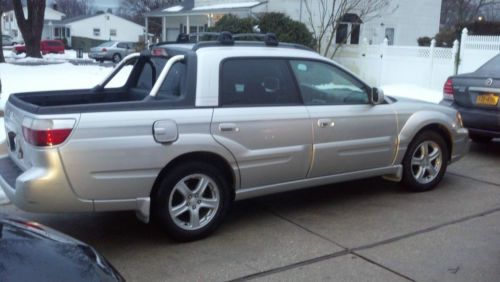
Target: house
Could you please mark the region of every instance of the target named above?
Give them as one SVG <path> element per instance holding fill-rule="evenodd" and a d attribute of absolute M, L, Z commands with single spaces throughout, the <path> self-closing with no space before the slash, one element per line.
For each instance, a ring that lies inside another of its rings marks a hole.
<path fill-rule="evenodd" d="M 42 39 L 50 39 L 57 35 L 56 31 L 65 33 L 69 31 L 63 26 L 62 21 L 66 15 L 50 7 L 46 7 L 44 17 L 44 26 L 42 34 Z M 1 18 L 2 22 L 2 28 L 1 33 L 5 35 L 9 35 L 13 37 L 13 42 L 18 43 L 24 42 L 22 35 L 19 29 L 15 15 L 14 10 L 12 10 L 3 13 Z M 27 8 L 23 7 L 25 15 L 27 15 Z"/>
<path fill-rule="evenodd" d="M 93 15 L 79 17 L 63 20 L 64 26 L 69 29 L 71 33 L 72 41 L 75 41 L 75 38 L 84 38 L 91 39 L 95 41 L 118 41 L 135 42 L 144 41 L 145 28 L 139 24 L 109 13 L 102 13 Z"/>
<path fill-rule="evenodd" d="M 390 5 L 366 22 L 361 21 L 355 10 L 341 17 L 343 22 L 335 36 L 335 40 L 341 42 L 346 40 L 348 44 L 358 44 L 365 39 L 374 44 L 381 43 L 386 37 L 391 45 L 417 45 L 417 38 L 424 36 L 433 36 L 439 31 L 440 21 L 441 0 L 391 0 Z M 146 30 L 149 18 L 162 18 L 162 41 L 174 41 L 179 33 L 192 33 L 204 31 L 224 15 L 229 13 L 244 17 L 253 17 L 263 12 L 281 12 L 289 15 L 292 19 L 303 22 L 312 30 L 310 22 L 311 17 L 305 2 L 308 1 L 310 7 L 318 7 L 316 0 L 227 0 L 182 0 L 178 2 L 145 14 L 146 20 Z M 319 17 L 314 12 L 314 8 L 311 8 L 314 26 L 320 26 Z"/>
<path fill-rule="evenodd" d="M 67 45 L 87 50 L 91 47 L 100 43 L 100 42 L 112 40 L 116 41 L 137 42 L 144 41 L 145 27 L 128 20 L 109 13 L 103 13 L 66 19 L 64 14 L 50 7 L 46 7 L 42 39 L 59 39 L 65 41 Z M 4 13 L 2 16 L 2 34 L 6 34 L 10 35 L 14 38 L 14 42 L 19 43 L 23 42 L 22 35 L 18 28 L 16 18 L 13 10 Z M 27 14 L 26 8 L 24 8 Z"/>

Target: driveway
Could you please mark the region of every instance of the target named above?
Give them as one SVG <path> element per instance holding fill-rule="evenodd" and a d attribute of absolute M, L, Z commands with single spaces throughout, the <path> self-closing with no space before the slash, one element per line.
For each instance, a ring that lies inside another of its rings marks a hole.
<path fill-rule="evenodd" d="M 498 281 L 500 272 L 500 141 L 485 145 L 473 145 L 470 154 L 458 163 L 452 165 L 439 188 L 431 192 L 412 194 L 404 191 L 396 184 L 377 179 L 371 179 L 288 193 L 236 203 L 226 221 L 214 235 L 203 241 L 180 244 L 167 239 L 157 228 L 140 223 L 130 212 L 89 214 L 44 215 L 23 213 L 10 205 L 1 206 L 0 211 L 38 221 L 69 234 L 94 246 L 110 260 L 129 281 L 213 281 L 236 280 L 277 281 L 315 281 L 319 280 L 352 281 Z"/>

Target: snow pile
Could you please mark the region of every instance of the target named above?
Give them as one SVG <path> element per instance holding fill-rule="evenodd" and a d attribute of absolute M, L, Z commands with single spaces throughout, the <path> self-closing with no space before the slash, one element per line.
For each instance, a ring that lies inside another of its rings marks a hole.
<path fill-rule="evenodd" d="M 427 88 L 420 87 L 415 85 L 406 85 L 402 84 L 400 85 L 386 85 L 381 87 L 383 90 L 385 95 L 397 97 L 409 98 L 428 102 L 438 104 L 442 99 L 443 95 L 441 91 L 432 90 Z"/>

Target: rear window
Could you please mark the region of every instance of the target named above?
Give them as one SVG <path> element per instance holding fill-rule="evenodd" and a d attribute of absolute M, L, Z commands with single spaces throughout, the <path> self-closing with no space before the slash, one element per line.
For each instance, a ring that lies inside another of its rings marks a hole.
<path fill-rule="evenodd" d="M 109 41 L 111 42 L 105 42 L 97 46 L 98 47 L 109 47 L 113 46 L 115 42 Z"/>
<path fill-rule="evenodd" d="M 492 59 L 479 68 L 476 72 L 478 74 L 483 75 L 496 76 L 500 76 L 500 55 L 498 55 Z"/>

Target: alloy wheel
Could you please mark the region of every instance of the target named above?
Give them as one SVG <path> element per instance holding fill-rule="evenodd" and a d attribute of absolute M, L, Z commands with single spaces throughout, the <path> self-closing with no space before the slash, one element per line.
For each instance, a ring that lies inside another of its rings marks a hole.
<path fill-rule="evenodd" d="M 208 176 L 203 174 L 191 174 L 179 180 L 172 190 L 169 197 L 169 212 L 170 216 L 176 225 L 182 229 L 191 231 L 200 229 L 209 224 L 213 219 L 217 213 L 221 205 L 219 188 L 214 180 Z"/>
<path fill-rule="evenodd" d="M 424 141 L 416 148 L 412 155 L 411 162 L 411 171 L 413 176 L 415 180 L 421 184 L 426 184 L 432 182 L 438 176 L 442 166 L 443 156 L 440 146 L 436 142 L 432 141 Z"/>

